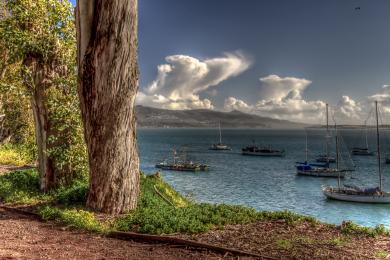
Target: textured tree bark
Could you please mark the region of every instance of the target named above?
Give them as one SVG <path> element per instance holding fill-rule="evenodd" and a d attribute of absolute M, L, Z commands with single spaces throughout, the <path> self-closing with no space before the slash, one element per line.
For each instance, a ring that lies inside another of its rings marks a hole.
<path fill-rule="evenodd" d="M 40 175 L 40 188 L 45 192 L 56 186 L 56 182 L 54 169 L 52 160 L 49 156 L 48 151 L 49 146 L 48 139 L 50 129 L 47 108 L 45 102 L 45 91 L 46 87 L 45 82 L 45 77 L 48 73 L 48 70 L 33 57 L 29 57 L 24 60 L 23 64 L 31 71 L 24 75 L 26 87 L 28 85 L 32 93 L 31 100 L 31 104 L 33 112 L 38 156 L 38 167 Z"/>
<path fill-rule="evenodd" d="M 113 214 L 124 213 L 136 208 L 139 191 L 139 161 L 136 137 L 134 103 L 138 86 L 137 41 L 137 0 L 78 0 L 76 13 L 78 45 L 79 89 L 80 102 L 89 157 L 90 175 L 90 189 L 87 201 L 87 206 L 100 211 Z"/>

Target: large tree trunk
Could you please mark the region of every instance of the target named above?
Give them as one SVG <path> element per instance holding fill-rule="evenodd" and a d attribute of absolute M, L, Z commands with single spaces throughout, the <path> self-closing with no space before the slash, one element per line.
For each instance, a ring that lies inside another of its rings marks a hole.
<path fill-rule="evenodd" d="M 55 174 L 52 160 L 49 156 L 48 147 L 49 149 L 49 140 L 48 140 L 50 128 L 49 124 L 47 107 L 45 103 L 45 91 L 47 87 L 45 81 L 45 77 L 48 73 L 48 71 L 43 64 L 41 64 L 33 57 L 27 57 L 23 63 L 30 71 L 24 75 L 25 84 L 28 86 L 31 91 L 31 104 L 33 112 L 38 156 L 38 166 L 40 177 L 40 184 L 41 190 L 45 191 L 45 192 L 56 186 Z"/>
<path fill-rule="evenodd" d="M 123 213 L 136 208 L 139 191 L 139 161 L 136 138 L 134 103 L 138 86 L 137 41 L 137 0 L 79 0 L 76 8 L 78 40 L 79 92 L 81 108 L 89 157 L 90 175 L 90 189 L 86 205 L 96 210 L 114 214 Z"/>

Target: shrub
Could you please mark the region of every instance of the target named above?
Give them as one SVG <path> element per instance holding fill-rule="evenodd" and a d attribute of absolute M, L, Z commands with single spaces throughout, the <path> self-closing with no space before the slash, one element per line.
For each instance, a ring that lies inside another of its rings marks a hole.
<path fill-rule="evenodd" d="M 48 206 L 44 206 L 39 210 L 39 214 L 41 215 L 43 219 L 48 220 L 54 220 L 60 223 L 66 224 L 70 227 L 77 229 L 80 229 L 97 232 L 104 232 L 108 229 L 102 225 L 95 217 L 93 213 L 85 210 L 79 209 L 62 209 L 54 207 Z"/>
<path fill-rule="evenodd" d="M 80 181 L 77 181 L 72 185 L 68 187 L 62 187 L 58 189 L 55 193 L 56 199 L 57 202 L 65 205 L 84 204 L 86 200 L 88 192 L 88 183 Z"/>
<path fill-rule="evenodd" d="M 39 178 L 37 172 L 34 170 L 25 170 L 21 171 L 16 171 L 11 173 L 5 174 L 0 176 L 0 198 L 7 203 L 33 203 L 40 199 L 44 198 L 44 195 L 40 193 L 39 188 Z"/>

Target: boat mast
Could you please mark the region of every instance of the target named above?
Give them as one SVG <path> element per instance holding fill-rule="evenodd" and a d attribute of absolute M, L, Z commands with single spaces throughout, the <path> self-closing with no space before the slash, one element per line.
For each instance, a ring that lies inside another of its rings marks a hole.
<path fill-rule="evenodd" d="M 221 129 L 220 121 L 219 123 L 219 144 L 222 144 Z"/>
<path fill-rule="evenodd" d="M 381 192 L 382 190 L 382 176 L 381 163 L 380 146 L 379 126 L 378 111 L 378 101 L 375 101 L 375 105 L 376 119 L 376 123 L 377 141 L 377 155 L 378 163 L 379 181 L 379 188 Z"/>
<path fill-rule="evenodd" d="M 335 134 L 336 150 L 336 169 L 338 172 L 338 187 L 340 190 L 340 178 L 339 161 L 339 143 L 338 136 L 337 125 L 335 122 Z"/>
<path fill-rule="evenodd" d="M 329 162 L 329 146 L 328 148 L 329 144 L 328 142 L 329 136 L 329 118 L 328 107 L 328 103 L 326 103 L 326 160 L 328 164 Z"/>
<path fill-rule="evenodd" d="M 305 160 L 306 164 L 308 160 L 308 142 L 307 131 L 305 131 Z"/>
<path fill-rule="evenodd" d="M 366 124 L 365 126 L 365 141 L 367 150 L 368 152 L 368 129 Z"/>

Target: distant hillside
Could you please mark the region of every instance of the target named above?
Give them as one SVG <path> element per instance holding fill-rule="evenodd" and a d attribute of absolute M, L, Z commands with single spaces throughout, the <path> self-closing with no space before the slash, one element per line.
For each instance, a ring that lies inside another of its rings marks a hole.
<path fill-rule="evenodd" d="M 219 121 L 224 128 L 302 128 L 306 126 L 305 124 L 291 122 L 286 120 L 280 120 L 243 113 L 239 111 L 225 112 L 221 112 L 203 109 L 195 110 L 174 110 L 160 109 L 142 106 L 136 106 L 137 123 L 138 127 L 153 128 L 182 128 L 186 127 L 193 128 L 206 128 L 215 127 Z"/>

